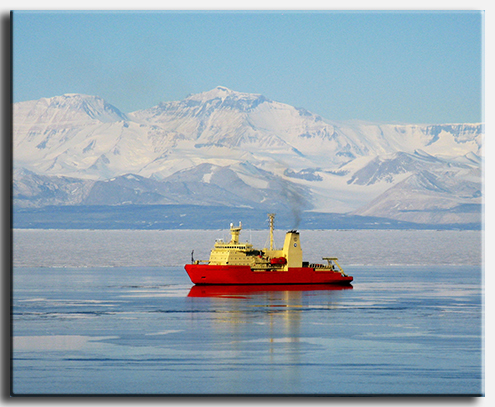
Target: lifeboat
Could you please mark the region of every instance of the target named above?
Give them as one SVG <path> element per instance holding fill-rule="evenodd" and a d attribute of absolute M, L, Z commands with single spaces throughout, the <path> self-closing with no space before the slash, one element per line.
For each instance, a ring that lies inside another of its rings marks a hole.
<path fill-rule="evenodd" d="M 270 259 L 270 264 L 275 265 L 283 265 L 287 263 L 287 261 L 285 257 L 278 257 Z"/>

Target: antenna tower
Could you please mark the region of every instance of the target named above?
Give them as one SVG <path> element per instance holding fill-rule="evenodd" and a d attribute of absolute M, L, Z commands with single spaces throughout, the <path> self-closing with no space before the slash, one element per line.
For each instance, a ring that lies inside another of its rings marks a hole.
<path fill-rule="evenodd" d="M 275 214 L 273 213 L 269 213 L 268 216 L 269 220 L 270 234 L 270 250 L 273 250 L 273 243 L 274 239 L 273 236 L 274 226 L 274 222 Z"/>

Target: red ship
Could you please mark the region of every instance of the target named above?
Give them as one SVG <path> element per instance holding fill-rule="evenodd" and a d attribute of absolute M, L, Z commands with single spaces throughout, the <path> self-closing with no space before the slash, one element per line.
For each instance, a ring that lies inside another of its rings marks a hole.
<path fill-rule="evenodd" d="M 353 277 L 346 275 L 338 263 L 336 257 L 322 257 L 326 264 L 303 262 L 303 253 L 300 245 L 299 232 L 292 230 L 286 233 L 283 249 L 273 249 L 273 236 L 274 214 L 269 214 L 270 228 L 270 248 L 256 249 L 249 243 L 239 243 L 239 236 L 242 229 L 241 222 L 237 228 L 230 224 L 231 239 L 229 243 L 217 239 L 208 261 L 197 260 L 184 266 L 193 284 L 201 285 L 236 285 L 253 284 L 257 285 L 288 284 L 331 284 L 348 285 L 353 281 Z"/>

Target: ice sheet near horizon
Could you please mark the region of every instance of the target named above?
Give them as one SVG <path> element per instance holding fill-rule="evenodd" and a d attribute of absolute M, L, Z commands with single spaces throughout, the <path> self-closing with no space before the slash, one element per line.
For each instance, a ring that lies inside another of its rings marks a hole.
<path fill-rule="evenodd" d="M 228 241 L 230 237 L 229 230 L 165 230 L 161 231 L 125 230 L 30 230 L 16 229 L 13 233 L 14 240 L 13 257 L 15 267 L 139 267 L 181 266 L 190 261 L 192 249 L 195 259 L 207 260 L 215 239 L 221 238 Z M 482 232 L 477 231 L 355 230 L 322 230 L 320 231 L 301 231 L 301 240 L 305 260 L 312 262 L 319 262 L 323 256 L 337 256 L 344 267 L 348 265 L 482 265 Z M 256 248 L 268 247 L 268 231 L 252 231 L 245 229 L 241 232 L 241 241 L 250 241 Z M 284 237 L 284 231 L 277 230 L 275 234 L 275 245 L 282 246 Z"/>

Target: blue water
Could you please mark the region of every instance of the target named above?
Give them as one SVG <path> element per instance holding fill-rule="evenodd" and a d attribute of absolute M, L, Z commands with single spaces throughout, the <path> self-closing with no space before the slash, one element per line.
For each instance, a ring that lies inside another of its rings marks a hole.
<path fill-rule="evenodd" d="M 248 290 L 237 288 L 193 288 L 182 267 L 15 267 L 13 273 L 13 391 L 15 395 L 28 394 L 319 394 L 342 395 L 399 394 L 455 394 L 478 395 L 484 392 L 482 365 L 482 286 L 480 265 L 463 266 L 361 266 L 345 267 L 345 271 L 356 278 L 352 288 L 309 287 L 255 288 Z"/>

